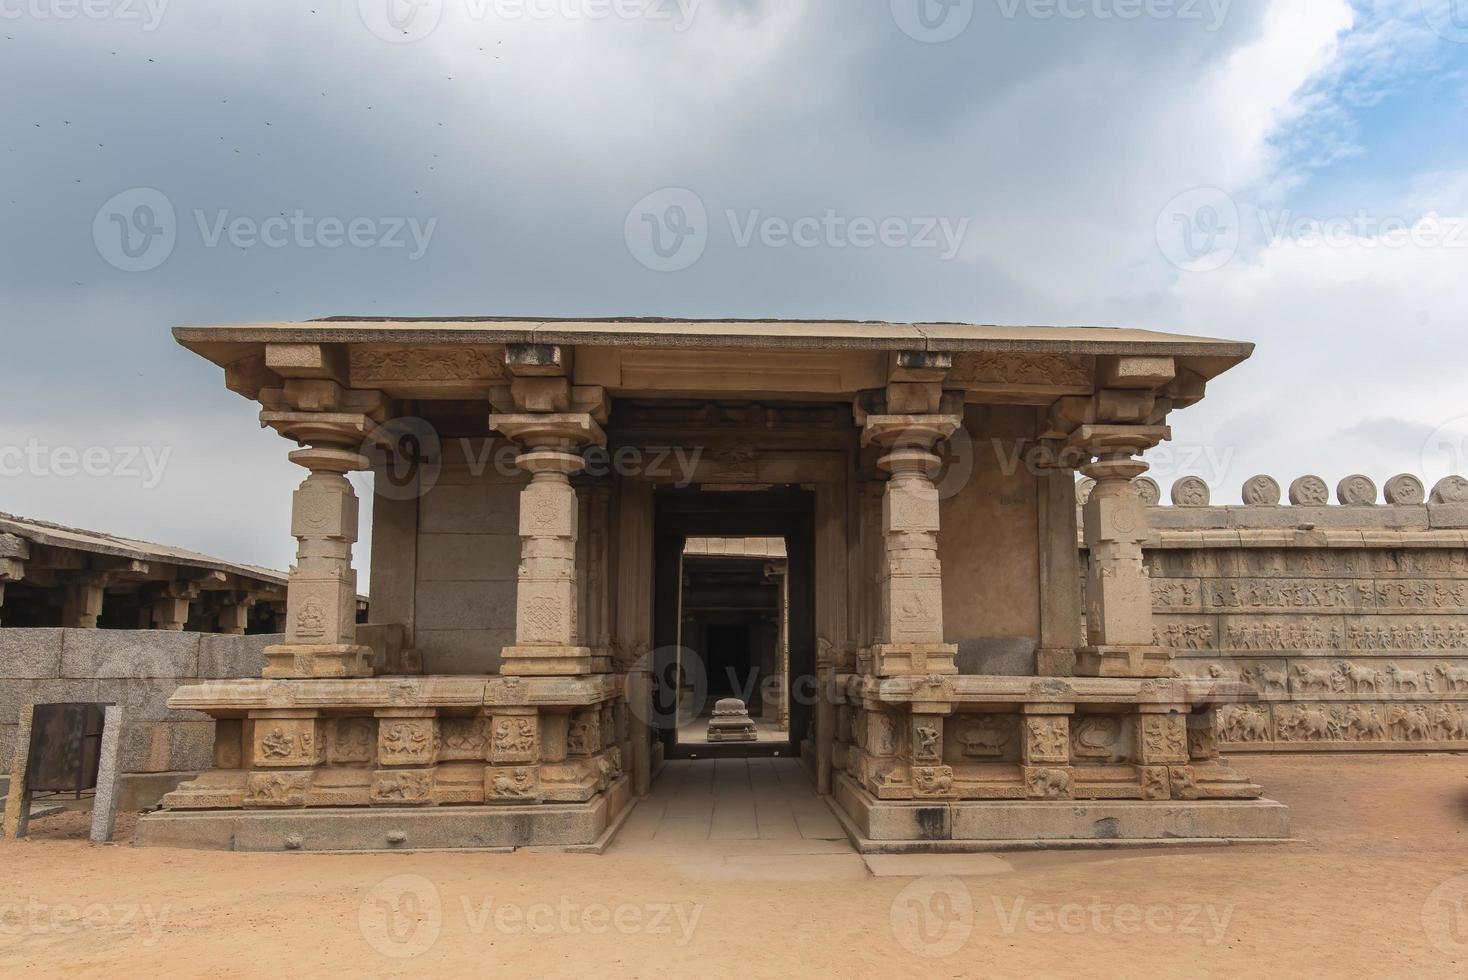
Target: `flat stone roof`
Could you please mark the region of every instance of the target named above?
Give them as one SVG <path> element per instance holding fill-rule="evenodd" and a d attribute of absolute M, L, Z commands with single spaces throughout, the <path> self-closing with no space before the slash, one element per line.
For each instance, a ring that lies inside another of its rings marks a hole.
<path fill-rule="evenodd" d="M 832 320 L 623 318 L 439 317 L 360 317 L 342 316 L 306 321 L 176 327 L 173 334 L 181 344 L 218 362 L 225 346 L 267 343 L 418 343 L 428 345 L 532 343 L 605 346 L 750 350 L 889 350 L 916 349 L 943 352 L 985 352 L 1171 355 L 1218 360 L 1216 374 L 1253 354 L 1252 343 L 1127 328 L 1059 326 L 1011 326 L 950 323 L 902 323 Z"/>
<path fill-rule="evenodd" d="M 33 544 L 122 558 L 135 561 L 151 561 L 177 566 L 224 572 L 283 587 L 288 581 L 288 574 L 278 570 L 227 561 L 191 551 L 48 522 L 0 513 L 0 535 L 9 534 L 25 539 Z"/>

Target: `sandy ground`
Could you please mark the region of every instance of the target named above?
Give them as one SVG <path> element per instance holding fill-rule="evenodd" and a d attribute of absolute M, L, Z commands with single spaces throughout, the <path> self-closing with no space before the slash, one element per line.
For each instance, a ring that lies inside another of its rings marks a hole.
<path fill-rule="evenodd" d="M 906 878 L 871 875 L 832 841 L 625 842 L 601 857 L 536 854 L 257 855 L 87 845 L 84 818 L 67 814 L 36 823 L 32 840 L 0 842 L 0 976 L 195 976 L 462 975 L 763 977 L 838 973 L 843 976 L 1468 976 L 1468 756 L 1243 759 L 1243 767 L 1293 808 L 1297 845 L 1009 854 L 963 860 L 930 858 Z"/>

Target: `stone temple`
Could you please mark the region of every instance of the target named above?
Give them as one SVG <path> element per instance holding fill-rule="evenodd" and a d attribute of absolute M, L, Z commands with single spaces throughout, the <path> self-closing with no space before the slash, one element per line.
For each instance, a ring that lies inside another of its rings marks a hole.
<path fill-rule="evenodd" d="M 226 386 L 259 405 L 259 422 L 286 437 L 305 475 L 292 504 L 298 558 L 288 581 L 285 641 L 267 649 L 263 676 L 183 685 L 169 703 L 216 718 L 214 767 L 169 795 L 138 827 L 139 842 L 253 849 L 603 846 L 669 758 L 763 751 L 796 754 L 862 849 L 964 850 L 1017 841 L 1288 838 L 1287 810 L 1218 756 L 1217 713 L 1259 696 L 1235 676 L 1188 676 L 1174 664 L 1173 632 L 1154 625 L 1141 454 L 1170 438 L 1169 416 L 1203 399 L 1208 382 L 1251 356 L 1251 344 L 1133 330 L 832 322 L 342 318 L 321 321 L 177 329 L 180 343 L 224 369 Z M 698 591 L 707 632 L 749 627 L 767 640 L 733 657 L 760 689 L 735 692 L 782 741 L 686 744 L 685 691 L 716 686 L 715 669 L 687 649 L 684 599 Z M 372 469 L 371 630 L 357 631 L 354 556 L 360 505 L 347 474 Z M 780 540 L 777 567 L 712 566 L 687 554 L 689 540 Z M 729 619 L 717 600 L 726 582 L 770 598 L 759 618 Z M 1090 480 L 1082 517 L 1085 571 L 1078 548 L 1077 473 Z"/>

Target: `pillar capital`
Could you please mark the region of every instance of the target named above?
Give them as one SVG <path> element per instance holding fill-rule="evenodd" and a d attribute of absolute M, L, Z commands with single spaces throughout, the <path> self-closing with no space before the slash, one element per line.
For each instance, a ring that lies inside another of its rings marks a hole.
<path fill-rule="evenodd" d="M 529 454 L 539 451 L 569 453 L 575 453 L 588 446 L 606 446 L 606 435 L 591 413 L 582 412 L 532 413 L 491 414 L 488 419 L 489 427 L 501 433 Z"/>
<path fill-rule="evenodd" d="M 261 426 L 274 429 L 283 436 L 296 441 L 302 448 L 289 453 L 290 460 L 314 473 L 334 473 L 339 474 L 368 469 L 371 464 L 361 450 L 365 442 L 372 438 L 377 426 L 369 416 L 362 413 L 281 411 L 267 410 L 260 412 Z"/>

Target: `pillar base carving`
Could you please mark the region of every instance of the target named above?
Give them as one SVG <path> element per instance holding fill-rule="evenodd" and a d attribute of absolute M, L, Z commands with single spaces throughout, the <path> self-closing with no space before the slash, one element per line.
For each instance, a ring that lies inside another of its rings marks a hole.
<path fill-rule="evenodd" d="M 265 647 L 264 654 L 267 663 L 262 672 L 263 678 L 364 678 L 373 675 L 371 647 L 345 644 L 280 644 Z"/>
<path fill-rule="evenodd" d="M 1076 651 L 1074 672 L 1075 676 L 1096 677 L 1162 678 L 1174 676 L 1173 649 L 1163 646 L 1093 646 Z"/>
<path fill-rule="evenodd" d="M 957 645 L 938 643 L 884 643 L 861 649 L 857 657 L 857 672 L 882 677 L 941 675 L 958 675 L 956 663 Z"/>
<path fill-rule="evenodd" d="M 598 656 L 591 648 L 578 646 L 523 646 L 517 645 L 502 648 L 501 674 L 509 676 L 566 676 L 607 672 L 611 669 L 610 656 Z"/>

